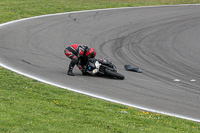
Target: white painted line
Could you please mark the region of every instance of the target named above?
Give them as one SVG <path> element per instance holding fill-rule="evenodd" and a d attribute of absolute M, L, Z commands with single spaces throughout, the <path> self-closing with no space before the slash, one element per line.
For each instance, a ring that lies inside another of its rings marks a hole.
<path fill-rule="evenodd" d="M 180 82 L 180 79 L 175 79 L 172 81 L 179 82 Z"/>
<path fill-rule="evenodd" d="M 132 107 L 147 111 L 152 112 L 158 113 L 162 114 L 176 117 L 193 121 L 200 122 L 200 120 L 184 116 L 177 114 L 170 113 L 157 110 L 151 109 L 152 108 L 147 108 L 136 105 L 130 104 L 115 100 L 100 96 L 99 96 L 95 94 L 88 93 L 81 91 L 75 90 L 77 89 L 70 88 L 66 86 L 62 86 L 58 84 L 53 83 L 43 79 L 24 73 L 8 66 L 0 62 L 0 66 L 8 69 L 17 73 L 25 76 L 39 81 L 44 83 L 48 84 L 65 89 L 79 93 L 87 95 L 93 97 L 109 101 L 115 103 L 117 103 Z M 174 6 L 172 7 L 181 6 L 192 6 L 197 5 L 199 6 L 200 4 L 186 4 L 182 5 L 173 5 L 155 6 L 149 6 L 133 7 L 129 7 L 115 8 L 103 9 L 91 10 L 81 11 L 69 12 L 63 13 L 51 14 L 38 16 L 27 18 L 22 19 L 18 20 L 11 21 L 6 23 L 0 24 L 0 27 L 10 24 L 12 24 L 18 22 L 32 19 L 37 18 L 51 16 L 66 14 L 77 13 L 89 12 L 94 11 L 115 10 L 122 9 L 126 9 L 131 8 L 129 9 L 138 8 L 148 8 L 165 7 Z"/>
<path fill-rule="evenodd" d="M 191 82 L 195 82 L 196 80 L 195 79 L 191 79 Z"/>

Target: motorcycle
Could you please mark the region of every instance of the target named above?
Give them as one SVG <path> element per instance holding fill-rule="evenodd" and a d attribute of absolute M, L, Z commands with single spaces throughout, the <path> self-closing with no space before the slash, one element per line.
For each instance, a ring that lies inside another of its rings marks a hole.
<path fill-rule="evenodd" d="M 112 65 L 112 62 L 108 60 L 102 59 L 90 58 L 92 59 L 88 59 L 88 64 L 87 62 L 86 68 L 85 70 L 91 74 L 94 75 L 103 76 L 107 76 L 113 78 L 115 78 L 123 80 L 125 78 L 124 75 L 121 74 L 117 72 L 116 67 L 113 63 Z"/>

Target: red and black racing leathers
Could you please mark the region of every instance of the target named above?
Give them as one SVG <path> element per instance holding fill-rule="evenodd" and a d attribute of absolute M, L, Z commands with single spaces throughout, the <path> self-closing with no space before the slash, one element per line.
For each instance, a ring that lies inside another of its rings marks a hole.
<path fill-rule="evenodd" d="M 70 64 L 74 66 L 76 64 L 79 69 L 82 70 L 83 68 L 82 63 L 81 65 L 81 61 L 86 60 L 87 57 L 85 56 L 86 50 L 87 52 L 88 47 L 82 44 L 75 44 L 71 45 L 64 50 L 66 56 L 71 59 L 71 63 Z"/>
<path fill-rule="evenodd" d="M 81 70 L 83 75 L 85 75 L 86 71 L 85 73 L 84 67 L 86 64 L 88 60 L 88 58 L 92 58 L 96 56 L 96 53 L 94 49 L 93 48 L 89 48 L 86 46 L 82 44 L 75 44 L 71 45 L 64 50 L 65 55 L 72 60 L 70 61 L 72 62 L 70 62 L 68 71 L 68 75 L 73 76 L 74 76 L 73 72 L 72 71 L 76 64 L 79 69 L 80 70 Z M 94 56 L 91 56 L 92 55 Z"/>

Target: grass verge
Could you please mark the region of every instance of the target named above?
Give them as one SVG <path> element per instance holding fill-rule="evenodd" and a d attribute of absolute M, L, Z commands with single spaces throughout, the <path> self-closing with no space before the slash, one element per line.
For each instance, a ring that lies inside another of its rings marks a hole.
<path fill-rule="evenodd" d="M 0 67 L 0 132 L 35 132 L 39 132 L 43 133 L 48 132 L 79 132 L 83 133 L 94 132 L 117 132 L 121 133 L 134 132 L 171 132 L 169 133 L 178 132 L 200 132 L 200 124 L 195 122 L 154 113 L 147 112 L 139 110 L 126 106 L 109 102 L 79 94 L 52 86 L 38 82 L 38 81 L 22 76 Z M 151 5 L 182 4 L 199 3 L 199 0 L 168 0 L 170 1 L 162 0 L 41 0 L 0 0 L 0 23 L 23 18 L 46 14 L 82 10 L 105 8 L 118 7 L 142 6 Z"/>

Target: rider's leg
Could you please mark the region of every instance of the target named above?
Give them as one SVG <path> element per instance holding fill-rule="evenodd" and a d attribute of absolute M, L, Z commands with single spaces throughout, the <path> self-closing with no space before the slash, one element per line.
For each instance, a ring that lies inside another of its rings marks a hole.
<path fill-rule="evenodd" d="M 78 61 L 78 60 L 77 56 L 76 58 L 73 58 L 70 63 L 69 65 L 68 74 L 68 75 L 73 76 L 74 76 L 73 72 L 72 72 L 75 65 Z"/>
<path fill-rule="evenodd" d="M 71 59 L 71 62 L 70 62 L 67 74 L 71 76 L 75 76 L 74 75 L 72 71 L 76 63 L 77 65 L 78 61 L 78 57 L 73 54 L 72 52 L 67 49 L 64 50 L 66 51 L 64 51 L 66 56 Z"/>
<path fill-rule="evenodd" d="M 79 60 L 79 61 L 76 65 L 82 73 L 82 75 L 90 75 L 87 71 L 85 67 L 87 67 L 83 65 L 86 63 L 82 63 L 83 61 L 84 60 Z"/>
<path fill-rule="evenodd" d="M 86 72 L 85 67 L 84 69 L 81 65 L 77 64 L 77 66 L 82 73 L 82 75 L 87 75 L 87 70 Z"/>

